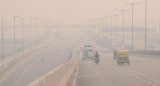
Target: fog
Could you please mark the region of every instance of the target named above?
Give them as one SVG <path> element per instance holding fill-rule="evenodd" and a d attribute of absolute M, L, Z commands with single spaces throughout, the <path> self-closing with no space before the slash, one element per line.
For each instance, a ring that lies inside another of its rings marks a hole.
<path fill-rule="evenodd" d="M 128 3 L 133 2 L 138 3 L 134 8 L 134 16 L 135 25 L 138 25 L 143 26 L 144 22 L 144 8 L 145 0 L 1 0 L 0 7 L 1 12 L 0 16 L 4 16 L 6 18 L 10 18 L 10 19 L 14 16 L 21 16 L 29 18 L 29 17 L 40 18 L 48 18 L 52 20 L 52 21 L 56 21 L 58 20 L 62 22 L 63 23 L 72 23 L 78 20 L 84 22 L 85 20 L 94 19 L 106 16 L 115 15 L 119 15 L 123 14 L 119 11 L 116 10 L 120 9 L 118 10 L 125 9 L 130 9 L 130 11 L 126 12 L 125 15 L 126 24 L 131 24 L 131 6 L 123 3 Z M 150 25 L 151 21 L 151 20 L 155 20 L 155 21 L 160 18 L 159 16 L 160 14 L 159 10 L 158 10 L 160 2 L 159 0 L 148 0 L 148 21 Z"/>
<path fill-rule="evenodd" d="M 0 85 L 5 86 L 24 86 L 44 75 L 57 69 L 62 67 L 61 71 L 62 72 L 56 72 L 56 77 L 49 77 L 57 80 L 51 80 L 61 82 L 59 80 L 63 81 L 63 76 L 66 81 L 71 83 L 73 78 L 75 79 L 77 86 L 140 86 L 159 86 L 160 75 L 159 71 L 160 59 L 159 60 L 160 52 L 160 10 L 159 12 L 160 4 L 160 0 L 0 0 Z M 91 46 L 91 56 L 89 56 L 89 51 L 85 51 L 85 45 Z M 145 27 L 145 1 L 147 1 L 147 5 L 146 28 Z M 72 57 L 76 60 L 71 65 L 66 66 Z M 133 13 L 133 23 L 132 22 L 132 8 L 130 3 L 135 3 Z M 58 73 L 66 73 L 64 74 L 74 73 L 70 75 L 72 76 L 66 75 L 58 77 Z M 69 71 L 67 68 L 71 68 L 74 64 L 75 69 Z M 127 52 L 126 56 L 120 56 L 121 50 L 123 54 Z M 122 10 L 126 10 L 123 17 Z M 120 62 L 120 57 L 122 57 L 124 61 Z M 96 63 L 96 57 L 98 57 L 98 63 Z M 132 30 L 132 23 L 134 28 Z M 66 77 L 69 77 L 68 81 Z"/>

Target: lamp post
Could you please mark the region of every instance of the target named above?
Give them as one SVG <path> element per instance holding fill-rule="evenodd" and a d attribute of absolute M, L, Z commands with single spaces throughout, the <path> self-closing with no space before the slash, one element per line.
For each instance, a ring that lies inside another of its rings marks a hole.
<path fill-rule="evenodd" d="M 134 41 L 133 32 L 134 27 L 133 29 L 134 19 L 134 5 L 138 4 L 139 3 L 135 3 L 131 2 L 133 3 L 126 3 L 124 4 L 128 4 L 132 6 L 132 50 L 134 45 L 133 39 Z"/>
<path fill-rule="evenodd" d="M 16 18 L 20 16 L 14 16 L 14 65 L 15 63 L 15 46 L 16 48 L 15 43 L 15 31 L 16 27 L 15 26 Z"/>
<path fill-rule="evenodd" d="M 115 24 L 116 36 L 116 50 L 117 48 L 117 19 L 118 15 L 114 15 L 115 17 Z"/>
<path fill-rule="evenodd" d="M 30 18 L 30 53 L 32 49 L 32 20 L 35 18 Z"/>
<path fill-rule="evenodd" d="M 100 19 L 98 19 L 99 21 L 99 35 L 101 38 L 101 23 Z"/>
<path fill-rule="evenodd" d="M 43 30 L 44 28 L 44 19 L 42 17 L 42 48 L 44 44 Z"/>
<path fill-rule="evenodd" d="M 103 32 L 102 36 L 104 39 L 105 35 L 104 37 L 105 33 L 104 35 L 105 31 L 105 20 L 106 19 L 102 18 L 102 34 Z"/>
<path fill-rule="evenodd" d="M 125 11 L 129 11 L 127 10 L 123 10 L 125 9 L 121 10 L 118 10 L 122 12 L 123 16 L 123 50 L 124 48 L 124 42 L 125 44 L 124 35 L 124 15 Z"/>
<path fill-rule="evenodd" d="M 38 18 L 35 18 L 35 30 L 36 28 L 35 32 L 36 31 L 35 35 L 36 33 L 36 38 L 35 45 L 39 44 L 38 43 L 38 29 L 37 22 Z"/>
<path fill-rule="evenodd" d="M 160 35 L 160 18 L 159 20 L 159 37 Z"/>
<path fill-rule="evenodd" d="M 147 0 L 145 0 L 145 50 L 147 50 Z"/>
<path fill-rule="evenodd" d="M 4 40 L 3 35 L 4 37 L 3 32 L 3 16 L 2 19 L 2 28 L 1 26 L 2 30 L 2 73 L 4 69 L 3 65 L 4 67 L 3 61 L 3 57 L 4 59 L 3 54 L 3 38 Z"/>
<path fill-rule="evenodd" d="M 109 17 L 111 18 L 110 23 L 110 41 L 112 37 L 111 30 L 112 32 L 112 15 Z"/>
<path fill-rule="evenodd" d="M 108 23 L 107 25 L 108 21 L 108 16 L 106 16 L 106 38 L 107 40 L 107 35 L 108 33 L 107 34 L 108 28 Z"/>
<path fill-rule="evenodd" d="M 25 50 L 24 45 L 24 41 L 23 28 L 23 20 L 26 18 L 21 18 L 22 28 L 22 40 L 23 52 L 23 58 L 24 56 L 24 48 Z"/>
<path fill-rule="evenodd" d="M 31 45 L 32 47 L 31 42 L 31 34 L 32 30 L 31 32 L 32 24 L 32 17 L 30 20 L 30 53 L 31 51 Z"/>

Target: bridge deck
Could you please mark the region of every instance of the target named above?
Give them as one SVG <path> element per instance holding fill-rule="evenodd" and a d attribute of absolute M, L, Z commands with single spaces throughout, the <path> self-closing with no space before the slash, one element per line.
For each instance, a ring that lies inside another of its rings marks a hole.
<path fill-rule="evenodd" d="M 95 65 L 93 61 L 89 60 L 84 61 L 80 60 L 79 63 L 79 72 L 77 80 L 77 86 L 158 86 L 160 85 L 160 83 L 156 80 L 160 80 L 160 77 L 155 77 L 158 76 L 160 76 L 160 74 L 154 70 L 158 69 L 155 67 L 154 68 L 150 66 L 147 63 L 147 62 L 152 59 L 150 58 L 147 59 L 143 57 L 139 58 L 135 57 L 131 57 L 131 61 L 134 63 L 130 63 L 132 64 L 128 66 L 128 64 L 123 64 L 119 66 L 118 67 L 116 61 L 112 59 L 112 55 L 110 54 L 105 54 L 101 55 L 101 60 L 99 64 L 97 65 Z M 152 66 L 158 66 L 154 63 L 157 60 L 152 61 L 151 63 L 153 63 Z M 150 72 L 145 70 L 151 70 Z M 159 62 L 160 60 L 160 59 L 158 60 Z M 156 76 L 152 76 L 155 75 L 157 75 Z M 157 85 L 158 83 L 159 85 Z M 143 62 L 140 62 L 141 61 Z M 148 67 L 145 67 L 146 66 Z"/>

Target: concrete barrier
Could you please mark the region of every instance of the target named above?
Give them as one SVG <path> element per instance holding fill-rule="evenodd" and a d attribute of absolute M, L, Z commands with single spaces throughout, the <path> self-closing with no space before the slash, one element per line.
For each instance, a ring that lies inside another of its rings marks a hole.
<path fill-rule="evenodd" d="M 74 55 L 70 60 L 70 61 L 65 64 L 58 66 L 57 68 L 43 76 L 34 81 L 29 84 L 25 85 L 28 86 L 67 86 L 68 82 L 68 81 L 72 76 L 74 73 L 78 72 L 78 62 L 76 57 Z M 75 81 L 74 82 L 75 84 Z"/>
<path fill-rule="evenodd" d="M 147 55 L 160 56 L 160 50 L 145 50 L 147 51 L 143 50 L 129 50 L 129 54 L 133 54 L 142 55 Z"/>

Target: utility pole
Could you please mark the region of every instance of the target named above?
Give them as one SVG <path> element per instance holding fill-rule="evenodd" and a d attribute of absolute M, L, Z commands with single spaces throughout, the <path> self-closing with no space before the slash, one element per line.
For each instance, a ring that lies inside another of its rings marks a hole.
<path fill-rule="evenodd" d="M 108 28 L 108 24 L 107 23 L 108 23 L 107 19 L 108 21 L 108 16 L 106 16 L 106 40 L 107 38 L 107 36 L 108 32 L 107 34 Z"/>
<path fill-rule="evenodd" d="M 99 18 L 99 27 L 100 25 L 99 30 L 99 35 L 101 38 L 101 22 Z"/>
<path fill-rule="evenodd" d="M 43 34 L 44 24 L 43 26 L 44 22 L 44 18 L 43 20 L 42 18 L 42 48 L 44 44 L 44 40 L 43 39 L 44 39 Z"/>
<path fill-rule="evenodd" d="M 145 0 L 145 50 L 147 50 L 147 0 Z"/>
<path fill-rule="evenodd" d="M 105 35 L 104 37 L 105 30 L 105 22 L 104 21 L 106 20 L 102 18 L 102 34 L 104 39 Z"/>
<path fill-rule="evenodd" d="M 24 41 L 23 28 L 23 22 L 24 18 L 21 18 L 22 28 L 22 40 L 23 52 L 23 58 L 24 56 L 24 48 L 25 50 L 24 45 Z"/>
<path fill-rule="evenodd" d="M 129 11 L 127 10 L 123 10 L 125 9 L 119 11 L 121 11 L 123 15 L 123 49 L 125 49 L 124 44 L 125 46 L 124 34 L 124 15 L 125 11 Z"/>
<path fill-rule="evenodd" d="M 124 4 L 128 4 L 132 6 L 132 51 L 134 48 L 134 37 L 133 34 L 134 36 L 133 32 L 134 26 L 133 28 L 134 20 L 134 5 L 138 4 L 139 3 L 135 3 L 131 2 L 133 3 L 126 3 Z"/>
<path fill-rule="evenodd" d="M 4 61 L 3 52 L 4 54 L 3 49 L 3 38 L 4 40 L 3 35 L 4 37 L 3 32 L 3 16 L 2 19 L 2 73 L 4 69 L 4 66 L 3 59 Z"/>
<path fill-rule="evenodd" d="M 111 30 L 112 32 L 112 16 L 110 16 L 111 20 L 111 21 L 110 25 L 111 23 L 110 31 L 110 41 L 112 37 Z"/>
<path fill-rule="evenodd" d="M 31 33 L 32 23 L 32 19 L 30 19 L 30 53 L 31 51 L 31 45 L 32 47 L 31 42 Z"/>
<path fill-rule="evenodd" d="M 119 15 L 114 15 L 115 17 L 115 24 L 116 36 L 116 50 L 117 48 L 117 16 Z"/>
<path fill-rule="evenodd" d="M 37 20 L 39 18 L 36 18 L 35 23 L 35 27 L 36 31 L 35 29 L 36 33 L 36 38 L 35 45 L 39 44 L 38 43 L 38 33 Z"/>
<path fill-rule="evenodd" d="M 160 18 L 159 20 L 159 38 L 160 36 Z"/>
<path fill-rule="evenodd" d="M 30 53 L 32 49 L 32 20 L 35 18 L 30 18 Z"/>
<path fill-rule="evenodd" d="M 44 41 L 45 45 L 46 47 L 47 36 L 47 32 L 46 34 L 47 30 L 46 32 L 47 26 L 47 20 L 45 18 L 45 23 L 44 27 L 45 25 L 44 30 L 44 39 L 45 43 Z"/>
<path fill-rule="evenodd" d="M 15 43 L 15 31 L 16 27 L 15 26 L 16 18 L 20 16 L 14 16 L 14 65 L 15 63 L 15 46 L 16 48 Z"/>

